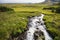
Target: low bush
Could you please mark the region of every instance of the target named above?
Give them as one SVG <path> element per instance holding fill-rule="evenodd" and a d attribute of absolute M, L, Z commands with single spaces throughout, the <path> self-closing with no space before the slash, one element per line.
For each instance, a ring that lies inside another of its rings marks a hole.
<path fill-rule="evenodd" d="M 60 13 L 60 7 L 59 7 L 57 8 L 56 9 L 56 13 Z"/>
<path fill-rule="evenodd" d="M 14 11 L 12 8 L 8 8 L 6 7 L 0 6 L 0 12 L 3 12 Z"/>

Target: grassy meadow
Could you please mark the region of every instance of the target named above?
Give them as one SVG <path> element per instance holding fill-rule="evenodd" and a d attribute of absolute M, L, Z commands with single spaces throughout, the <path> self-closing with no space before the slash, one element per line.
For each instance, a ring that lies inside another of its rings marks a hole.
<path fill-rule="evenodd" d="M 34 16 L 38 16 L 42 13 L 45 14 L 44 19 L 47 30 L 53 39 L 54 40 L 60 40 L 60 14 L 59 13 L 51 12 L 51 10 L 43 10 L 43 8 L 48 7 L 53 7 L 57 8 L 59 6 L 56 5 L 52 6 L 54 5 L 51 6 L 47 5 L 43 4 L 45 5 L 39 4 L 29 4 L 31 5 L 27 4 L 0 4 L 0 6 L 9 7 L 7 8 L 11 8 L 15 11 L 11 12 L 10 11 L 8 12 L 0 12 L 0 40 L 8 40 L 11 35 L 11 34 L 15 37 L 17 37 L 19 33 L 20 33 L 24 32 L 27 28 L 28 18 Z"/>

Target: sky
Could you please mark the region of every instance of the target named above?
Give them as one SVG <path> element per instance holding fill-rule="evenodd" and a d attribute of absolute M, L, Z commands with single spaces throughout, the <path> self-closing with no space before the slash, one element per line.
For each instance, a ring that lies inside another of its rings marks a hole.
<path fill-rule="evenodd" d="M 0 3 L 40 3 L 46 1 L 44 0 L 0 0 Z"/>

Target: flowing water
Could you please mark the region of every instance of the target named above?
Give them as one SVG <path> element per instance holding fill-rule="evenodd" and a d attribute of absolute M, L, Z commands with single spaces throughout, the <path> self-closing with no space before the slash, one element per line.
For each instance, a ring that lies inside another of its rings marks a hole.
<path fill-rule="evenodd" d="M 35 40 L 34 37 L 34 33 L 37 31 L 42 31 L 44 35 L 45 39 L 46 40 L 52 40 L 52 38 L 51 38 L 46 30 L 46 26 L 44 25 L 44 21 L 43 20 L 44 14 L 41 14 L 41 16 L 36 16 L 29 19 L 29 22 L 28 27 L 26 40 Z"/>

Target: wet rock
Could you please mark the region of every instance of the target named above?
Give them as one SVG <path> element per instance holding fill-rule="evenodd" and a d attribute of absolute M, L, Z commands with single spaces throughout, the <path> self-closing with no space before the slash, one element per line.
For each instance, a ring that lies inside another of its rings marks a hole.
<path fill-rule="evenodd" d="M 34 34 L 34 39 L 37 40 L 43 40 L 42 36 L 44 36 L 42 32 L 40 31 L 36 31 Z"/>
<path fill-rule="evenodd" d="M 10 36 L 8 40 L 25 40 L 26 38 L 26 33 L 27 35 L 26 31 L 21 33 L 16 37 L 15 37 L 11 35 Z"/>

